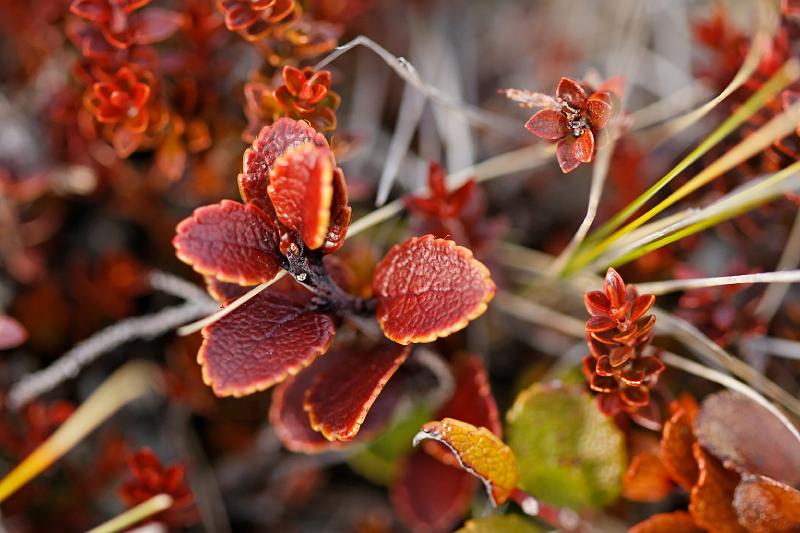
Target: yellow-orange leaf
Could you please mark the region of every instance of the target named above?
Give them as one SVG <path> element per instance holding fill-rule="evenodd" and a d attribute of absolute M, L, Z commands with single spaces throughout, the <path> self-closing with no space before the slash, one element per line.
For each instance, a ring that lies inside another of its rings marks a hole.
<path fill-rule="evenodd" d="M 432 439 L 442 443 L 454 453 L 462 467 L 483 481 L 492 502 L 496 506 L 505 503 L 511 495 L 519 480 L 519 471 L 514 453 L 496 435 L 486 428 L 478 428 L 465 422 L 450 418 L 426 423 L 414 439 L 414 446 L 426 439 Z"/>

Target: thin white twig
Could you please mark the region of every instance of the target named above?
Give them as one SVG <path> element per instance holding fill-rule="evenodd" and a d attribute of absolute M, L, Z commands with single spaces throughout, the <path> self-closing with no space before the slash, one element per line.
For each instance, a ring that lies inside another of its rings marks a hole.
<path fill-rule="evenodd" d="M 766 409 L 782 423 L 800 443 L 800 434 L 792 422 L 777 408 L 763 396 L 746 384 L 727 375 L 670 352 L 662 352 L 661 356 L 663 361 L 668 365 L 722 385 L 751 399 Z"/>
<path fill-rule="evenodd" d="M 782 271 L 792 269 L 800 265 L 800 209 L 797 214 L 778 263 L 776 267 L 776 271 Z M 789 287 L 783 284 L 776 284 L 768 287 L 759 301 L 754 313 L 756 317 L 766 323 L 770 321 L 777 311 Z"/>
<path fill-rule="evenodd" d="M 207 296 L 187 282 L 163 273 L 157 273 L 151 276 L 151 281 L 154 287 L 176 295 L 185 296 L 188 301 L 182 304 L 164 309 L 149 315 L 127 318 L 99 331 L 90 337 L 78 343 L 49 366 L 41 370 L 28 374 L 12 385 L 8 395 L 8 404 L 11 409 L 17 409 L 69 379 L 74 378 L 80 370 L 104 354 L 125 343 L 135 339 L 151 339 L 166 333 L 187 322 L 210 312 L 214 304 Z"/>
<path fill-rule="evenodd" d="M 322 69 L 336 59 L 347 52 L 359 46 L 363 46 L 376 54 L 402 78 L 428 98 L 440 105 L 447 107 L 463 114 L 474 124 L 493 129 L 507 135 L 512 131 L 522 130 L 519 120 L 489 112 L 449 97 L 437 88 L 424 83 L 420 78 L 416 69 L 407 59 L 393 55 L 384 48 L 366 36 L 361 35 L 338 47 L 314 66 L 314 70 Z"/>
<path fill-rule="evenodd" d="M 787 284 L 800 282 L 800 270 L 783 271 L 742 275 L 670 280 L 636 284 L 638 290 L 643 293 L 658 295 L 685 290 L 739 284 L 764 283 L 776 283 Z"/>
<path fill-rule="evenodd" d="M 800 342 L 786 339 L 763 336 L 744 340 L 741 344 L 743 349 L 757 351 L 764 354 L 771 355 L 794 360 L 800 360 Z"/>
<path fill-rule="evenodd" d="M 177 330 L 178 335 L 185 336 L 194 333 L 226 316 L 256 296 L 261 292 L 287 275 L 287 271 L 281 269 L 270 281 L 259 284 L 245 294 L 213 314 L 199 321 L 188 324 L 182 327 Z"/>

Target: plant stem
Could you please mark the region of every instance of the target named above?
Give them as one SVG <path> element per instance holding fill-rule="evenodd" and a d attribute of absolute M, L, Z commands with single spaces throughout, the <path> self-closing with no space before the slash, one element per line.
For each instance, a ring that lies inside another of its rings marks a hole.
<path fill-rule="evenodd" d="M 167 494 L 159 494 L 152 497 L 136 506 L 97 526 L 86 533 L 116 533 L 125 530 L 138 523 L 170 508 L 173 503 L 173 498 Z"/>
<path fill-rule="evenodd" d="M 762 107 L 781 90 L 800 77 L 800 62 L 792 58 L 764 85 L 688 155 L 663 177 L 589 237 L 565 270 L 566 274 L 575 270 L 569 266 L 576 263 L 583 266 L 598 256 L 613 242 L 623 235 L 636 228 L 677 201 L 716 177 L 764 148 L 776 139 L 789 133 L 796 127 L 798 106 L 794 106 L 768 123 L 716 161 L 661 203 L 623 228 L 615 232 L 625 221 L 684 170 L 737 128 Z"/>
<path fill-rule="evenodd" d="M 543 502 L 524 491 L 516 487 L 511 494 L 511 500 L 518 504 L 525 514 L 539 518 L 559 530 L 574 531 L 580 531 L 583 529 L 581 520 L 577 513 L 571 509 L 555 507 Z"/>
<path fill-rule="evenodd" d="M 135 361 L 127 364 L 115 372 L 46 440 L 0 481 L 0 503 L 6 499 L 29 481 L 35 477 L 60 458 L 115 412 L 128 403 L 158 388 L 159 374 L 152 364 L 139 361 Z"/>

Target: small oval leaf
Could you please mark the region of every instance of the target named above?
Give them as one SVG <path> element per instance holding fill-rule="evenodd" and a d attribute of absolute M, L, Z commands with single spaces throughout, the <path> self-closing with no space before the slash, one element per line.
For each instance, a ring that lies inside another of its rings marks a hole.
<path fill-rule="evenodd" d="M 334 161 L 332 153 L 328 147 L 318 147 L 311 143 L 307 143 L 288 150 L 274 162 L 270 175 L 268 194 L 274 208 L 278 220 L 288 228 L 298 232 L 307 246 L 312 249 L 320 248 L 324 243 L 328 232 L 333 194 Z"/>
<path fill-rule="evenodd" d="M 313 429 L 321 432 L 327 439 L 346 441 L 356 436 L 370 409 L 387 382 L 408 356 L 410 348 L 391 343 L 386 343 L 366 349 L 355 349 L 341 352 L 342 356 L 337 358 L 337 363 L 322 371 L 309 387 L 305 397 L 304 406 Z"/>
<path fill-rule="evenodd" d="M 376 267 L 373 282 L 373 292 L 378 304 L 376 315 L 384 334 L 389 338 L 401 344 L 430 342 L 440 337 L 445 337 L 465 327 L 469 321 L 481 315 L 486 309 L 495 292 L 495 286 L 486 267 L 474 258 L 470 250 L 456 245 L 453 241 L 434 238 L 431 234 L 422 237 L 414 238 L 392 248 Z"/>
<path fill-rule="evenodd" d="M 250 147 L 245 152 L 243 158 L 243 171 L 238 177 L 238 182 L 240 194 L 244 202 L 254 202 L 261 207 L 268 202 L 268 196 L 267 189 L 270 182 L 270 173 L 275 160 L 282 156 L 288 149 L 310 142 L 319 147 L 327 147 L 328 144 L 324 136 L 312 128 L 309 123 L 288 118 L 280 118 L 272 124 L 264 127 Z"/>
<path fill-rule="evenodd" d="M 622 476 L 626 465 L 624 437 L 611 418 L 602 415 L 589 395 L 575 388 L 564 386 L 535 384 L 520 394 L 507 414 L 507 440 L 520 465 L 521 475 L 520 485 L 522 489 L 548 503 L 571 507 L 603 506 L 615 500 L 620 493 Z"/>
<path fill-rule="evenodd" d="M 743 473 L 760 474 L 790 485 L 800 483 L 800 444 L 794 436 L 781 422 L 762 407 L 743 395 L 729 391 L 723 391 L 706 397 L 694 422 L 694 431 L 697 438 L 704 448 L 722 461 L 725 466 Z"/>
<path fill-rule="evenodd" d="M 485 427 L 478 428 L 465 422 L 450 418 L 446 418 L 442 420 L 426 423 L 414 439 L 415 446 L 427 438 L 440 442 L 449 448 L 457 458 L 463 468 L 477 477 L 484 483 L 493 505 L 501 505 L 509 499 L 519 479 L 519 470 L 513 452 L 493 433 Z"/>
<path fill-rule="evenodd" d="M 294 374 L 310 364 L 316 357 L 326 352 L 336 333 L 332 317 L 311 310 L 303 303 L 278 292 L 266 290 L 234 311 L 202 330 L 203 342 L 198 355 L 205 383 L 212 387 L 217 396 L 242 396 L 266 389 Z"/>
<path fill-rule="evenodd" d="M 794 488 L 764 476 L 746 476 L 735 489 L 733 504 L 737 514 L 739 523 L 752 533 L 788 533 L 800 531 L 800 491 Z"/>
<path fill-rule="evenodd" d="M 192 216 L 178 224 L 173 242 L 177 257 L 194 268 L 199 273 L 212 276 L 222 281 L 246 285 L 252 285 L 271 280 L 280 271 L 277 232 L 269 218 L 257 206 L 224 200 L 220 203 L 201 207 L 195 210 Z"/>

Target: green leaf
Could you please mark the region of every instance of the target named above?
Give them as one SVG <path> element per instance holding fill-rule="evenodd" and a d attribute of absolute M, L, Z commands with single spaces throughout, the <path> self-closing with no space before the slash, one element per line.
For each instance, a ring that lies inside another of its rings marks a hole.
<path fill-rule="evenodd" d="M 467 521 L 463 527 L 455 533 L 539 533 L 541 530 L 530 521 L 520 515 L 512 514 L 507 515 L 494 515 Z"/>
<path fill-rule="evenodd" d="M 599 507 L 614 501 L 621 491 L 621 480 L 626 463 L 623 435 L 610 419 L 599 413 L 591 396 L 577 388 L 560 385 L 534 384 L 519 395 L 507 415 L 508 427 L 507 441 L 517 458 L 521 474 L 520 487 L 544 501 L 558 506 L 575 507 Z"/>
<path fill-rule="evenodd" d="M 429 405 L 418 404 L 399 417 L 384 431 L 365 447 L 348 459 L 349 466 L 359 474 L 376 484 L 388 485 L 394 477 L 401 458 L 411 452 L 413 439 L 420 427 L 433 416 L 433 410 Z"/>

